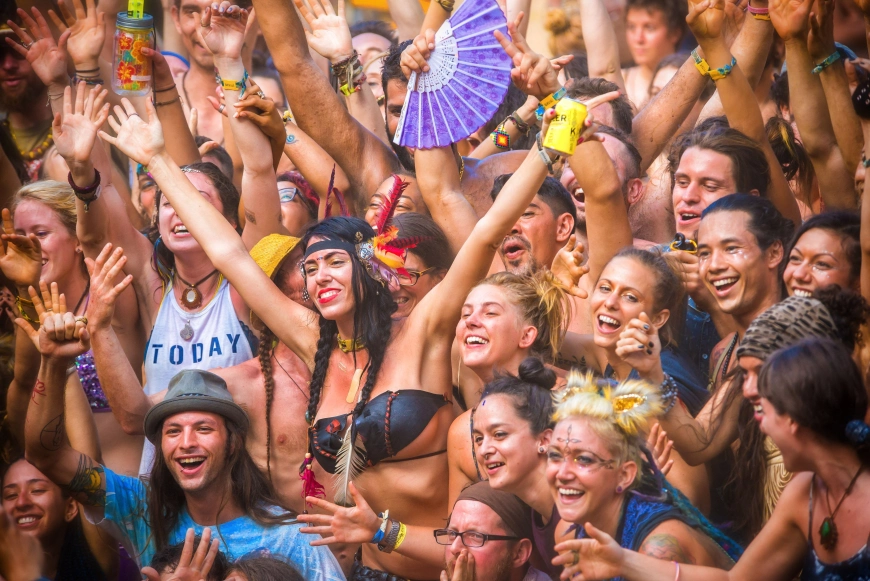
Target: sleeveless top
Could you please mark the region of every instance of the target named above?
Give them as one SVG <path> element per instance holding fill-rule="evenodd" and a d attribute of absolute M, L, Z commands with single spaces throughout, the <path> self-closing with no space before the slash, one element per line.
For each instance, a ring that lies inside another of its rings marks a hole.
<path fill-rule="evenodd" d="M 229 283 L 223 280 L 214 298 L 198 312 L 187 312 L 180 307 L 172 290 L 172 283 L 167 284 L 159 311 L 146 347 L 144 364 L 146 381 L 144 388 L 145 394 L 149 396 L 167 389 L 170 380 L 181 371 L 189 369 L 205 370 L 235 366 L 252 358 L 255 350 L 255 340 L 246 326 L 238 320 L 231 298 Z M 146 439 L 139 471 L 141 476 L 149 474 L 153 463 L 154 446 Z M 192 330 L 192 336 L 188 341 L 180 334 L 188 325 Z"/>
<path fill-rule="evenodd" d="M 371 399 L 355 421 L 355 429 L 365 447 L 367 466 L 373 466 L 396 455 L 413 442 L 423 431 L 440 408 L 450 403 L 443 395 L 417 390 L 401 390 L 396 392 L 387 391 Z M 327 472 L 334 473 L 337 455 L 347 428 L 349 414 L 319 419 L 309 429 L 310 453 Z M 395 461 L 409 461 L 445 453 L 446 449 L 431 453 Z"/>
<path fill-rule="evenodd" d="M 828 564 L 820 561 L 814 548 L 813 535 L 813 494 L 815 478 L 812 478 L 809 499 L 809 514 L 808 547 L 800 578 L 803 581 L 870 581 L 870 535 L 866 544 L 854 555 L 848 559 L 837 563 Z"/>
<path fill-rule="evenodd" d="M 104 412 L 111 411 L 106 395 L 103 391 L 97 374 L 92 349 L 75 358 L 75 369 L 92 411 L 93 412 Z"/>
<path fill-rule="evenodd" d="M 533 539 L 534 547 L 542 559 L 540 564 L 543 568 L 542 570 L 552 578 L 558 579 L 562 570 L 561 566 L 552 565 L 552 561 L 558 554 L 555 550 L 556 541 L 555 536 L 556 529 L 561 519 L 556 506 L 554 505 L 550 518 L 546 525 L 543 524 L 542 516 L 533 509 L 531 512 Z"/>

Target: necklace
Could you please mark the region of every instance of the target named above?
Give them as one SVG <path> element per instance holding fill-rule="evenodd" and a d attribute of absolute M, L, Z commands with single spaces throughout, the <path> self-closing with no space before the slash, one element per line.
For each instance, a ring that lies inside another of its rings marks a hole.
<path fill-rule="evenodd" d="M 272 357 L 284 373 L 293 383 L 302 395 L 304 399 L 308 400 L 310 395 L 305 393 L 296 381 L 291 374 L 289 374 L 283 366 L 278 358 L 273 353 Z"/>
<path fill-rule="evenodd" d="M 339 348 L 342 352 L 347 353 L 358 351 L 365 348 L 365 345 L 362 339 L 357 338 L 352 340 L 342 339 L 340 335 L 338 335 L 337 338 Z"/>
<path fill-rule="evenodd" d="M 833 511 L 830 511 L 830 505 L 828 497 L 828 489 L 825 490 L 825 500 L 828 510 L 832 514 L 824 519 L 819 529 L 820 539 L 822 546 L 829 551 L 833 551 L 838 541 L 838 531 L 834 519 L 845 498 L 851 493 L 852 489 L 863 469 L 863 464 L 855 474 L 840 500 L 837 504 Z"/>
<path fill-rule="evenodd" d="M 21 156 L 30 161 L 41 158 L 45 152 L 53 143 L 53 130 L 50 125 L 45 139 L 29 151 L 22 150 L 18 144 L 18 138 L 14 130 L 7 119 L 4 123 L 11 135 Z"/>
<path fill-rule="evenodd" d="M 182 291 L 181 300 L 184 306 L 190 309 L 196 309 L 202 305 L 202 294 L 197 287 L 204 282 L 219 272 L 215 269 L 196 283 L 191 283 L 183 279 L 176 271 L 174 274 L 187 288 Z"/>

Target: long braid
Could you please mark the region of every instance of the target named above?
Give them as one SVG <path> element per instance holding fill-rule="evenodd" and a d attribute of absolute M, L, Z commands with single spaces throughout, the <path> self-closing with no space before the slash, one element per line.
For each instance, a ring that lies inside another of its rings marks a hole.
<path fill-rule="evenodd" d="M 265 392 L 265 412 L 267 436 L 266 441 L 267 463 L 267 473 L 269 481 L 272 481 L 270 465 L 271 451 L 271 425 L 270 421 L 271 409 L 274 397 L 274 385 L 273 368 L 271 359 L 274 351 L 274 346 L 275 336 L 269 328 L 263 328 L 261 333 L 258 351 L 258 355 L 261 371 L 263 376 Z"/>
<path fill-rule="evenodd" d="M 316 416 L 328 368 L 331 353 L 335 345 L 338 332 L 337 324 L 333 321 L 328 320 L 320 316 L 320 333 L 314 360 L 315 365 L 311 376 L 309 402 L 307 411 L 308 421 L 312 424 Z"/>

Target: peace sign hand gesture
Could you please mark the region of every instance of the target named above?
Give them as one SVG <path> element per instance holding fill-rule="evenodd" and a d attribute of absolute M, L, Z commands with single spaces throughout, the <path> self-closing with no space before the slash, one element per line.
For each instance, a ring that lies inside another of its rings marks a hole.
<path fill-rule="evenodd" d="M 323 499 L 312 497 L 306 497 L 306 502 L 312 505 L 317 506 L 332 514 L 303 514 L 298 516 L 299 521 L 317 526 L 310 526 L 300 529 L 302 533 L 323 535 L 324 538 L 310 542 L 310 546 L 319 546 L 345 542 L 349 544 L 370 542 L 379 529 L 381 521 L 362 496 L 351 481 L 348 487 L 356 506 L 350 507 L 342 507 Z"/>
<path fill-rule="evenodd" d="M 558 79 L 558 72 L 550 60 L 543 55 L 534 52 L 529 46 L 524 37 L 519 31 L 519 26 L 525 15 L 521 11 L 513 22 L 508 23 L 509 39 L 497 30 L 493 34 L 513 61 L 514 67 L 511 72 L 511 76 L 514 83 L 521 91 L 540 100 L 557 91 L 562 87 Z M 560 64 L 567 64 L 566 60 Z"/>

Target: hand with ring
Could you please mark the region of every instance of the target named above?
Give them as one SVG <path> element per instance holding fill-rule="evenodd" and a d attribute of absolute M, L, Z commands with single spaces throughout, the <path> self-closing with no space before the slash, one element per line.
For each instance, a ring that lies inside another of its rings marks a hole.
<path fill-rule="evenodd" d="M 70 28 L 62 33 L 56 43 L 45 19 L 37 8 L 32 8 L 33 17 L 20 7 L 17 11 L 25 30 L 10 20 L 8 25 L 20 40 L 20 44 L 10 36 L 6 36 L 6 43 L 27 60 L 42 83 L 47 86 L 56 85 L 68 85 L 69 79 L 67 71 L 67 42 L 71 34 Z"/>
<path fill-rule="evenodd" d="M 237 119 L 245 119 L 252 122 L 274 143 L 280 142 L 282 147 L 287 135 L 282 117 L 274 101 L 271 100 L 253 80 L 249 79 L 249 88 L 241 99 L 232 106 L 237 110 L 231 115 Z M 217 111 L 226 116 L 230 116 L 230 111 L 214 97 L 207 97 L 209 101 Z"/>

